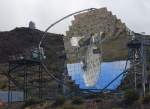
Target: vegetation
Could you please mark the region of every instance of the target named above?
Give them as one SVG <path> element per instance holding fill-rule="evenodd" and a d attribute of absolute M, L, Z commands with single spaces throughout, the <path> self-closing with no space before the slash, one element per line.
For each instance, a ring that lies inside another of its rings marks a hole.
<path fill-rule="evenodd" d="M 114 108 L 111 109 L 122 109 L 124 108 L 116 107 Z"/>
<path fill-rule="evenodd" d="M 73 105 L 67 104 L 63 106 L 63 109 L 75 109 L 75 107 Z"/>
<path fill-rule="evenodd" d="M 7 109 L 4 107 L 0 107 L 0 109 Z"/>
<path fill-rule="evenodd" d="M 90 94 L 86 96 L 86 99 L 90 99 L 95 98 L 98 96 L 95 94 Z"/>
<path fill-rule="evenodd" d="M 72 101 L 72 104 L 77 104 L 78 105 L 83 103 L 83 98 L 76 96 L 78 97 L 74 97 Z"/>
<path fill-rule="evenodd" d="M 142 103 L 145 104 L 149 104 L 150 102 L 150 94 L 147 94 L 144 98 L 143 96 Z"/>
<path fill-rule="evenodd" d="M 35 99 L 29 99 L 31 100 L 27 100 L 24 104 L 23 107 L 27 107 L 33 105 L 40 103 L 41 102 Z"/>
<path fill-rule="evenodd" d="M 133 90 L 128 90 L 125 92 L 124 99 L 124 103 L 127 105 L 131 105 L 136 101 L 138 100 L 140 96 L 139 95 L 137 91 Z"/>
<path fill-rule="evenodd" d="M 5 82 L 4 84 L 3 80 L 1 83 L 0 81 L 0 89 L 5 89 L 7 86 Z"/>
<path fill-rule="evenodd" d="M 54 103 L 53 102 L 52 107 L 56 107 L 64 104 L 65 102 L 65 97 L 63 95 L 59 95 L 56 99 Z"/>

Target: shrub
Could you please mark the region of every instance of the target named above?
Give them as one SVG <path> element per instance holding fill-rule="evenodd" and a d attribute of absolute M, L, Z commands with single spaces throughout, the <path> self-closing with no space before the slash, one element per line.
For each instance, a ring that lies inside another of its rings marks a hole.
<path fill-rule="evenodd" d="M 95 100 L 96 102 L 97 103 L 104 101 L 100 98 L 98 98 Z"/>
<path fill-rule="evenodd" d="M 81 104 L 83 103 L 83 99 L 80 97 L 74 97 L 72 101 L 72 104 L 78 104 L 76 105 Z"/>
<path fill-rule="evenodd" d="M 67 104 L 63 106 L 63 109 L 74 109 L 76 108 L 72 105 Z"/>
<path fill-rule="evenodd" d="M 114 109 L 123 109 L 119 107 L 114 107 L 116 108 L 111 108 Z"/>
<path fill-rule="evenodd" d="M 124 99 L 124 103 L 127 105 L 132 105 L 135 101 L 139 99 L 139 95 L 137 91 L 133 90 L 129 90 L 125 92 Z"/>
<path fill-rule="evenodd" d="M 61 95 L 57 97 L 55 101 L 52 105 L 52 106 L 56 106 L 63 105 L 65 102 L 65 97 Z"/>
<path fill-rule="evenodd" d="M 90 99 L 97 98 L 97 95 L 95 94 L 90 94 L 86 96 L 86 99 Z"/>
<path fill-rule="evenodd" d="M 7 86 L 5 83 L 1 82 L 0 83 L 0 89 L 5 89 Z"/>
<path fill-rule="evenodd" d="M 27 107 L 32 105 L 40 103 L 40 101 L 34 99 L 30 99 L 26 101 L 25 102 L 23 106 L 23 107 Z"/>
<path fill-rule="evenodd" d="M 142 102 L 143 104 L 147 104 L 150 103 L 150 94 L 147 94 L 144 98 L 143 96 Z"/>
<path fill-rule="evenodd" d="M 83 106 L 79 105 L 77 105 L 65 104 L 64 105 L 62 109 L 87 109 Z"/>

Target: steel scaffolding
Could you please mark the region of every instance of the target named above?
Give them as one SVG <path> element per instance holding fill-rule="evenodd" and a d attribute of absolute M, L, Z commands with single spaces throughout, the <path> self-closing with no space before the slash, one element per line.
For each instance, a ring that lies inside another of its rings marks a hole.
<path fill-rule="evenodd" d="M 11 91 L 18 90 L 23 92 L 24 94 L 24 101 L 26 101 L 30 99 L 37 99 L 42 100 L 43 98 L 43 92 L 44 84 L 45 84 L 43 80 L 43 69 L 40 61 L 30 60 L 26 60 L 22 59 L 24 60 L 17 60 L 9 61 L 9 66 L 8 75 L 7 73 L 9 87 L 8 96 L 8 103 L 10 103 L 12 102 Z"/>
<path fill-rule="evenodd" d="M 147 64 L 147 46 L 150 46 L 150 42 L 149 45 L 147 42 L 149 41 L 145 40 L 145 36 L 143 35 L 138 34 L 138 36 L 136 37 L 130 41 L 129 41 L 128 45 L 129 51 L 129 56 L 130 66 L 132 69 L 131 68 L 128 74 L 130 77 L 129 79 L 128 77 L 129 85 L 136 90 L 140 91 L 141 92 L 140 90 L 142 89 L 142 93 L 144 97 L 145 96 L 147 83 L 147 74 L 148 76 L 147 69 L 148 65 Z"/>

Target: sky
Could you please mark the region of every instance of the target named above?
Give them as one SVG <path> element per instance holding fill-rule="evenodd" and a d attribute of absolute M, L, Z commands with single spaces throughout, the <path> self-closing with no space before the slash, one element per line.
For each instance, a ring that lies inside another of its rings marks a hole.
<path fill-rule="evenodd" d="M 57 20 L 65 16 L 66 15 L 79 10 L 89 8 L 98 8 L 107 7 L 109 11 L 113 11 L 111 12 L 123 21 L 122 22 L 126 23 L 127 27 L 136 32 L 145 32 L 146 34 L 150 34 L 150 28 L 149 30 L 150 24 L 150 0 L 0 0 L 0 31 L 8 31 L 13 29 L 17 27 L 27 27 L 29 22 L 30 21 L 31 21 L 35 22 L 36 26 L 37 29 L 44 30 L 51 24 Z M 56 26 L 49 31 L 50 32 L 63 34 L 64 33 L 68 30 L 68 26 L 71 25 L 71 20 L 73 20 L 73 17 L 71 17 Z"/>

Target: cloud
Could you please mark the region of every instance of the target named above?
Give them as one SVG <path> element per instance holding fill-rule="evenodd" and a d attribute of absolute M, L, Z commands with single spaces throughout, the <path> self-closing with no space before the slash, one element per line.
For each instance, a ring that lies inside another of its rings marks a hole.
<path fill-rule="evenodd" d="M 137 32 L 147 32 L 145 33 L 150 34 L 149 25 L 150 27 L 150 18 L 149 20 L 150 14 L 150 1 L 148 0 L 113 0 L 109 1 L 107 0 L 102 4 L 104 5 L 115 14 L 117 15 L 117 17 L 121 18 L 122 21 L 126 23 L 127 26 L 131 29 Z"/>
<path fill-rule="evenodd" d="M 150 1 L 148 0 L 0 0 L 0 16 L 1 14 L 0 21 L 0 31 L 9 30 L 13 29 L 17 26 L 28 26 L 28 22 L 31 20 L 35 22 L 37 26 L 38 29 L 45 30 L 50 24 L 64 16 L 68 14 L 82 9 L 94 7 L 99 8 L 104 7 L 104 6 L 109 8 L 107 9 L 111 11 L 114 12 L 112 13 L 117 15 L 117 17 L 122 19 L 122 21 L 126 23 L 128 27 L 137 32 L 141 32 L 143 31 L 147 33 L 148 34 L 150 34 L 149 25 L 150 27 Z M 62 33 L 63 33 L 67 30 L 69 25 L 71 24 L 70 21 L 74 18 L 69 18 L 52 29 L 51 32 Z"/>

